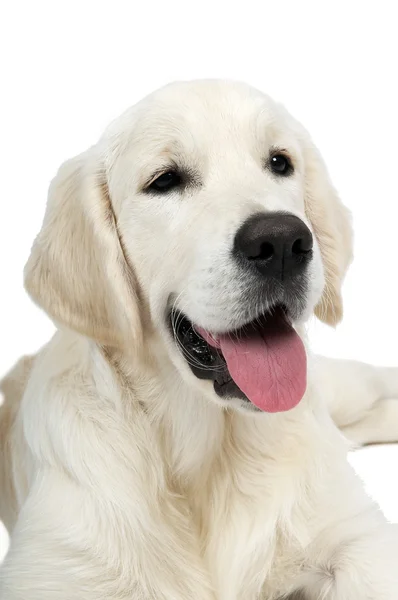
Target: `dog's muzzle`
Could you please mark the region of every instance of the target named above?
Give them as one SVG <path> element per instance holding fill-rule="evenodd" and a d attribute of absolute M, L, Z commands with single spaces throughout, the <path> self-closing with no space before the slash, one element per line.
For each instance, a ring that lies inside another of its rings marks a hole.
<path fill-rule="evenodd" d="M 301 399 L 306 389 L 306 355 L 304 346 L 294 326 L 295 321 L 302 315 L 307 301 L 308 276 L 307 271 L 313 255 L 313 238 L 310 230 L 302 220 L 290 213 L 259 213 L 249 218 L 237 231 L 232 249 L 233 257 L 238 267 L 238 277 L 246 281 L 246 293 L 241 302 L 241 314 L 251 315 L 250 319 L 242 316 L 236 328 L 236 318 L 231 329 L 213 332 L 199 326 L 190 320 L 188 315 L 174 309 L 169 317 L 175 339 L 196 378 L 212 380 L 214 390 L 220 398 L 245 400 L 251 407 L 266 412 L 280 412 L 292 409 Z"/>

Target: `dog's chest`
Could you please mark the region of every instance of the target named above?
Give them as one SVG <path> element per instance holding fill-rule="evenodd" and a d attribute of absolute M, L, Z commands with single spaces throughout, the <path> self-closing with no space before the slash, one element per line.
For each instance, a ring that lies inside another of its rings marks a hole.
<path fill-rule="evenodd" d="M 300 542 L 288 533 L 296 528 L 296 506 L 286 499 L 292 498 L 294 480 L 289 480 L 288 474 L 282 469 L 276 469 L 273 461 L 263 457 L 252 457 L 237 455 L 233 460 L 230 455 L 222 454 L 208 474 L 207 480 L 190 496 L 190 504 L 198 527 L 203 555 L 212 576 L 217 592 L 217 597 L 223 600 L 238 600 L 243 597 L 247 600 L 262 600 L 266 588 L 268 600 L 278 598 L 288 579 L 293 578 L 303 557 Z M 283 582 L 279 577 L 283 571 Z"/>

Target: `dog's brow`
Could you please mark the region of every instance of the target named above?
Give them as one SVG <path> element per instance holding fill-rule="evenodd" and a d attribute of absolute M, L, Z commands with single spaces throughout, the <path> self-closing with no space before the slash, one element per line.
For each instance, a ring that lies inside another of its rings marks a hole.
<path fill-rule="evenodd" d="M 198 185 L 202 184 L 202 174 L 198 164 L 195 164 L 194 159 L 189 160 L 189 153 L 182 147 L 180 142 L 169 143 L 165 148 L 149 159 L 147 164 L 142 171 L 139 181 L 139 189 L 144 190 L 159 176 L 169 171 L 176 171 L 182 176 L 187 184 Z"/>

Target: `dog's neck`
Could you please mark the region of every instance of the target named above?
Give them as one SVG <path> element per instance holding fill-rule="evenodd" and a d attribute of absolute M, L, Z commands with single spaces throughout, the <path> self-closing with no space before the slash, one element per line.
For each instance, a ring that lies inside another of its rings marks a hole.
<path fill-rule="evenodd" d="M 297 408 L 287 413 L 275 414 L 244 413 L 225 409 L 210 400 L 193 385 L 188 385 L 171 361 L 161 349 L 161 359 L 157 361 L 159 348 L 153 352 L 148 348 L 144 361 L 137 359 L 131 362 L 123 353 L 106 350 L 106 359 L 120 381 L 132 404 L 140 409 L 154 430 L 154 438 L 162 441 L 162 451 L 171 479 L 189 487 L 203 486 L 211 472 L 221 475 L 227 464 L 230 470 L 248 472 L 251 464 L 255 465 L 276 462 L 283 456 L 296 456 L 297 468 L 301 467 L 313 452 L 308 437 L 309 426 L 315 431 L 311 439 L 318 438 L 320 413 L 318 409 L 308 405 L 308 392 Z"/>

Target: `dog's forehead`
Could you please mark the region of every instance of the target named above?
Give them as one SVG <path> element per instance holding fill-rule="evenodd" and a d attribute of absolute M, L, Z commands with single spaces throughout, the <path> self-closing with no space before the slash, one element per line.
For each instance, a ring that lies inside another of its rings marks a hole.
<path fill-rule="evenodd" d="M 125 144 L 142 144 L 167 147 L 171 142 L 178 142 L 182 147 L 203 146 L 211 147 L 220 143 L 231 143 L 254 144 L 268 132 L 283 128 L 287 129 L 286 116 L 284 109 L 263 93 L 243 83 L 214 80 L 171 84 L 149 95 L 128 111 L 112 125 L 111 132 L 124 138 Z"/>
<path fill-rule="evenodd" d="M 259 91 L 245 84 L 221 81 L 200 81 L 187 83 L 169 85 L 155 92 L 142 101 L 142 106 L 146 105 L 148 109 L 169 111 L 176 110 L 182 117 L 191 118 L 195 116 L 201 118 L 209 118 L 213 115 L 219 115 L 220 117 L 242 119 L 250 117 L 257 114 L 259 110 L 264 109 L 272 110 L 274 103 L 271 98 Z"/>

